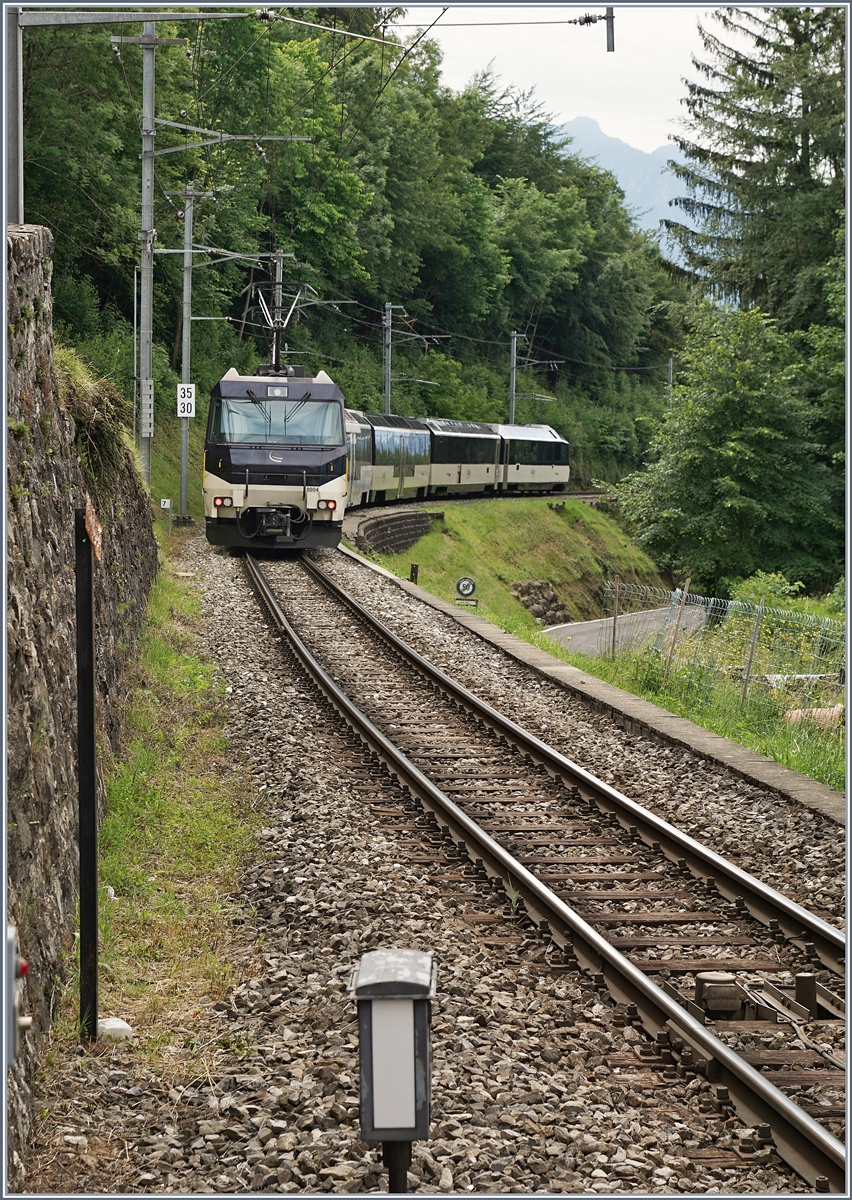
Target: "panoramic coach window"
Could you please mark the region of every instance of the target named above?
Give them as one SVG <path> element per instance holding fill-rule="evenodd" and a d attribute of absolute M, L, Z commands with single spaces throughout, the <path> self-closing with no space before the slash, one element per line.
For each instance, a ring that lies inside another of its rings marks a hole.
<path fill-rule="evenodd" d="M 551 464 L 564 464 L 568 462 L 568 445 L 564 443 L 544 441 L 516 439 L 512 441 L 511 446 L 510 461 L 520 463 L 524 465 Z"/>
<path fill-rule="evenodd" d="M 226 443 L 298 444 L 303 445 L 336 446 L 343 444 L 343 431 L 340 405 L 334 402 L 271 398 L 254 400 L 226 399 L 214 400 L 211 416 L 211 441 Z"/>
<path fill-rule="evenodd" d="M 472 464 L 487 464 L 494 463 L 496 459 L 496 439 L 480 437 L 466 437 L 454 434 L 449 435 L 438 434 L 434 435 L 434 461 L 441 463 L 455 463 L 460 461 Z"/>

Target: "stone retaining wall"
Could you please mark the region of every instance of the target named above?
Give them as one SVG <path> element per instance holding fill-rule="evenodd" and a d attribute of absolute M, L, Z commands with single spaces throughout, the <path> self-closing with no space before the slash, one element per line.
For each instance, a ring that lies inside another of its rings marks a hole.
<path fill-rule="evenodd" d="M 362 548 L 380 553 L 402 553 L 422 537 L 430 532 L 433 520 L 443 519 L 443 512 L 429 512 L 422 510 L 413 511 L 395 512 L 367 517 L 359 523 L 358 530 L 353 540 Z"/>
<path fill-rule="evenodd" d="M 54 375 L 50 278 L 53 240 L 49 230 L 38 226 L 8 226 L 7 461 L 9 496 L 7 515 L 8 590 L 7 595 L 8 711 L 7 734 L 8 808 L 8 918 L 18 927 L 22 953 L 29 963 L 23 1009 L 35 1018 L 19 1059 L 9 1076 L 9 1180 L 13 1190 L 25 1189 L 24 1160 L 32 1120 L 30 1084 L 74 943 L 78 889 L 74 509 L 85 505 L 86 486 L 77 451 L 75 421 L 58 394 Z M 123 670 L 135 652 L 144 623 L 147 597 L 158 566 L 150 502 L 129 450 L 124 478 L 97 510 L 104 531 L 102 559 L 96 566 L 97 675 L 99 743 L 117 745 L 124 692 Z"/>

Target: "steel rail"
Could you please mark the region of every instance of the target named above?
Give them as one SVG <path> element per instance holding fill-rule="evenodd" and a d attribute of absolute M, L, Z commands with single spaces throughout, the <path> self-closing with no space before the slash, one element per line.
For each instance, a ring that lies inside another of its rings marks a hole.
<path fill-rule="evenodd" d="M 616 1000 L 635 1004 L 646 1028 L 655 1033 L 672 1033 L 696 1055 L 695 1064 L 708 1076 L 725 1087 L 745 1124 L 769 1124 L 778 1153 L 793 1170 L 813 1186 L 827 1184 L 829 1190 L 840 1193 L 845 1191 L 845 1146 L 679 1005 L 678 1001 L 654 985 L 642 971 L 612 947 L 599 933 L 480 827 L 444 794 L 356 707 L 313 656 L 286 617 L 254 558 L 245 556 L 252 584 L 301 663 L 343 718 L 390 767 L 404 785 L 424 802 L 458 843 L 474 848 L 475 860 L 521 895 L 531 916 L 547 922 L 555 940 L 572 950 L 588 970 L 594 971 Z"/>
<path fill-rule="evenodd" d="M 412 495 L 405 495 L 381 502 L 363 502 L 356 506 L 346 509 L 346 516 L 380 515 L 382 510 L 391 510 L 399 505 L 418 504 L 464 504 L 487 500 L 524 500 L 547 499 L 551 503 L 560 503 L 570 500 L 574 500 L 589 503 L 603 499 L 602 492 L 554 492 L 542 490 L 537 492 L 452 493 L 444 496 L 428 496 L 422 499 Z"/>
<path fill-rule="evenodd" d="M 302 559 L 303 565 L 390 645 L 472 713 L 482 716 L 488 723 L 534 759 L 575 786 L 587 800 L 593 801 L 604 811 L 614 814 L 625 829 L 634 830 L 650 847 L 656 845 L 673 862 L 686 865 L 695 876 L 713 885 L 725 898 L 743 903 L 754 917 L 768 926 L 775 920 L 787 939 L 807 953 L 815 953 L 828 969 L 843 977 L 846 948 L 845 934 L 778 891 L 763 883 L 590 773 L 497 711 L 450 677 L 399 638 L 309 559 Z"/>

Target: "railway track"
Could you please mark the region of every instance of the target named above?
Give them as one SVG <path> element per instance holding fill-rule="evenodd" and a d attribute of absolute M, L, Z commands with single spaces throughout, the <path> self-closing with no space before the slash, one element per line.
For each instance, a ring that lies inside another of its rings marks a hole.
<path fill-rule="evenodd" d="M 346 512 L 347 516 L 370 515 L 380 515 L 383 510 L 396 509 L 399 505 L 438 504 L 466 504 L 489 500 L 517 500 L 546 499 L 553 504 L 561 504 L 566 501 L 578 500 L 594 505 L 600 502 L 603 497 L 601 492 L 592 491 L 578 492 L 541 491 L 537 492 L 496 492 L 485 494 L 468 495 L 455 493 L 445 496 L 429 496 L 419 501 L 411 498 L 388 500 L 382 503 L 367 503 L 347 508 Z"/>
<path fill-rule="evenodd" d="M 472 876 L 460 867 L 445 834 L 471 858 L 476 872 L 503 883 L 512 909 L 540 927 L 567 969 L 582 967 L 598 987 L 608 990 L 628 1023 L 641 1023 L 654 1040 L 639 1060 L 681 1077 L 700 1072 L 716 1084 L 709 1104 L 733 1104 L 754 1133 L 754 1151 L 772 1141 L 787 1163 L 819 1190 L 843 1191 L 844 1149 L 837 1136 L 841 1105 L 808 1103 L 810 1088 L 843 1088 L 844 1063 L 811 1042 L 804 1027 L 813 1020 L 842 1022 L 844 1001 L 836 994 L 843 974 L 844 939 L 841 933 L 624 797 L 501 716 L 419 658 L 350 601 L 311 562 L 278 561 L 264 571 L 251 559 L 246 562 L 256 590 L 332 703 L 434 817 L 432 844 L 423 844 L 424 830 L 414 821 L 411 858 L 430 862 L 448 885 L 465 886 Z M 772 1049 L 749 1047 L 755 1028 L 772 1034 Z M 837 986 L 825 986 L 827 974 L 837 978 Z M 310 660 L 314 648 L 325 667 Z"/>

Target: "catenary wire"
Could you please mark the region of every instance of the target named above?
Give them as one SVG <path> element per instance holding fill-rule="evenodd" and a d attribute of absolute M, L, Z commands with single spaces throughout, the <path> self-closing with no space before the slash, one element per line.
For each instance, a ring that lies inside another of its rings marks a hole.
<path fill-rule="evenodd" d="M 662 366 L 636 366 L 618 365 L 610 366 L 569 357 L 561 353 L 550 352 L 530 344 L 530 351 L 541 355 L 544 361 L 554 361 L 558 358 L 575 365 L 581 365 L 596 369 L 612 371 L 645 372 L 660 370 Z M 435 334 L 478 344 L 505 348 L 508 344 L 505 339 L 481 338 L 455 331 L 447 330 L 428 321 L 424 318 L 414 316 L 411 320 L 432 330 Z M 355 321 L 369 328 L 383 330 L 383 324 L 368 322 L 347 312 L 346 319 Z M 360 301 L 354 301 L 363 311 L 382 316 L 382 310 Z M 352 298 L 345 293 L 333 288 L 337 299 L 352 302 Z"/>

